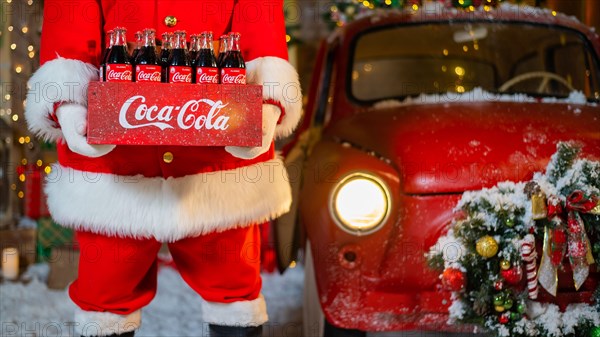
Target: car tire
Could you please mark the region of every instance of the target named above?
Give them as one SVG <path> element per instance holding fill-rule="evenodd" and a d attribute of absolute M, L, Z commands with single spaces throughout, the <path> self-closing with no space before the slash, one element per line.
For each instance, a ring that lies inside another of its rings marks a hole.
<path fill-rule="evenodd" d="M 316 282 L 312 252 L 308 240 L 305 249 L 305 264 L 303 306 L 303 336 L 308 337 L 366 337 L 366 332 L 355 330 L 345 329 L 337 327 L 327 322 L 321 309 Z"/>

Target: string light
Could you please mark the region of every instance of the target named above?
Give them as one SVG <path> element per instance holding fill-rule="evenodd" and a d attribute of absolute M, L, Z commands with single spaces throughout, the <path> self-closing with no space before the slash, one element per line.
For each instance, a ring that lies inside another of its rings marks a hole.
<path fill-rule="evenodd" d="M 17 46 L 15 43 L 12 43 L 10 46 L 11 50 L 15 50 Z"/>
<path fill-rule="evenodd" d="M 22 31 L 24 34 L 28 32 L 28 28 L 29 27 L 25 26 L 23 28 L 22 26 Z"/>
<path fill-rule="evenodd" d="M 24 193 L 23 191 L 19 191 L 18 194 L 18 198 L 22 199 L 23 197 L 24 199 Z"/>
<path fill-rule="evenodd" d="M 20 144 L 24 144 L 25 142 L 25 138 L 23 137 L 19 137 L 18 141 Z"/>
<path fill-rule="evenodd" d="M 4 97 L 5 100 L 8 101 L 11 99 L 11 95 L 10 94 L 6 94 Z"/>
<path fill-rule="evenodd" d="M 44 171 L 46 174 L 50 174 L 52 170 L 51 166 L 47 165 L 46 167 L 45 165 Z"/>
<path fill-rule="evenodd" d="M 16 122 L 19 120 L 19 116 L 16 114 L 15 113 L 12 117 L 12 119 L 15 123 Z"/>
<path fill-rule="evenodd" d="M 27 136 L 24 138 L 25 142 L 26 143 L 30 143 L 31 142 L 31 138 L 28 136 Z"/>
<path fill-rule="evenodd" d="M 39 159 L 36 161 L 36 165 L 39 167 L 41 167 L 43 165 L 43 161 Z"/>
<path fill-rule="evenodd" d="M 15 68 L 15 72 L 17 73 L 21 73 L 22 71 L 22 67 L 20 66 L 16 66 Z"/>
<path fill-rule="evenodd" d="M 33 45 L 29 45 L 28 47 L 28 51 L 33 51 L 34 50 L 34 46 Z"/>
<path fill-rule="evenodd" d="M 33 0 L 28 0 L 27 4 L 30 6 L 33 5 Z"/>
<path fill-rule="evenodd" d="M 14 28 L 12 25 L 10 26 L 7 27 L 7 28 L 9 32 L 12 32 Z"/>
<path fill-rule="evenodd" d="M 27 165 L 28 162 L 26 158 L 24 158 L 21 160 L 21 164 L 23 165 Z"/>
<path fill-rule="evenodd" d="M 21 182 L 25 182 L 26 178 L 25 174 L 21 174 L 19 175 L 19 179 Z"/>
<path fill-rule="evenodd" d="M 36 53 L 32 51 L 28 53 L 29 58 L 34 58 L 35 54 Z"/>
<path fill-rule="evenodd" d="M 12 4 L 12 0 L 6 0 L 6 2 L 10 4 L 11 2 Z"/>

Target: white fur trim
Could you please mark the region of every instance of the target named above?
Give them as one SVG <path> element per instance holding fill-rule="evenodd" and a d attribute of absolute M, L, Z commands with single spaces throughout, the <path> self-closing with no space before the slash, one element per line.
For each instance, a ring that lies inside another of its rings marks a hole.
<path fill-rule="evenodd" d="M 121 334 L 135 330 L 139 328 L 141 324 L 141 310 L 138 310 L 128 315 L 120 315 L 108 312 L 104 312 L 86 311 L 76 308 L 75 315 L 75 331 L 78 336 L 109 336 L 113 334 Z"/>
<path fill-rule="evenodd" d="M 221 303 L 202 301 L 202 307 L 203 321 L 209 324 L 244 327 L 259 326 L 267 322 L 268 318 L 265 299 L 261 294 L 257 299 L 249 301 L 239 301 L 228 303 Z"/>
<path fill-rule="evenodd" d="M 205 173 L 175 178 L 146 178 L 142 176 L 127 177 L 114 175 L 79 171 L 56 164 L 46 180 L 46 190 L 49 210 L 56 221 L 65 226 L 110 235 L 134 237 L 153 237 L 159 240 L 172 242 L 180 239 L 270 220 L 288 212 L 291 202 L 291 192 L 284 164 L 279 158 L 231 170 Z"/>
<path fill-rule="evenodd" d="M 64 101 L 78 103 L 87 107 L 87 91 L 89 82 L 98 79 L 98 70 L 93 65 L 77 60 L 58 57 L 58 58 L 47 62 L 40 67 L 32 76 L 28 82 L 27 103 L 25 109 L 25 117 L 30 131 L 47 141 L 55 141 L 63 136 L 60 129 L 54 127 L 53 123 L 49 117 L 53 112 L 55 102 L 60 102 Z"/>
<path fill-rule="evenodd" d="M 247 75 L 247 79 L 248 83 L 253 84 L 263 85 L 263 100 L 272 99 L 279 102 L 285 110 L 285 114 L 280 124 L 277 125 L 275 136 L 277 138 L 281 138 L 289 136 L 294 130 L 299 122 L 302 115 L 302 94 L 297 72 L 290 63 L 283 59 L 275 57 L 261 57 L 246 63 Z"/>

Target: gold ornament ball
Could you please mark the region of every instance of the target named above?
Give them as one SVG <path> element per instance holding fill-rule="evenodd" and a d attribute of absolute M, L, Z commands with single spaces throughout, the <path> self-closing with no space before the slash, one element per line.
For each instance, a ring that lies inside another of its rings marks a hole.
<path fill-rule="evenodd" d="M 488 236 L 481 237 L 476 243 L 476 250 L 478 254 L 485 258 L 490 258 L 496 255 L 498 251 L 499 247 L 497 242 L 492 236 L 486 235 Z"/>
<path fill-rule="evenodd" d="M 507 270 L 511 268 L 511 264 L 510 261 L 506 260 L 503 259 L 502 261 L 501 259 L 500 266 L 502 270 Z"/>
<path fill-rule="evenodd" d="M 504 306 L 495 306 L 495 310 L 498 312 L 504 312 L 505 310 Z"/>

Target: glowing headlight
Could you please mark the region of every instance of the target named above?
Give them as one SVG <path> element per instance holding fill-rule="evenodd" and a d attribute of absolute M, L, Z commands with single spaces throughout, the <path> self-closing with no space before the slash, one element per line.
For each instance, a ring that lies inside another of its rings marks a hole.
<path fill-rule="evenodd" d="M 389 193 L 384 183 L 376 177 L 361 173 L 357 173 L 347 177 L 338 184 L 333 194 L 331 208 L 336 223 L 343 229 L 353 234 L 364 234 L 369 233 L 377 229 L 379 225 L 383 223 L 389 212 Z"/>

